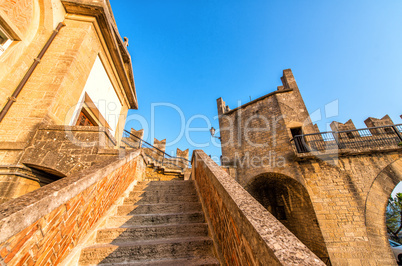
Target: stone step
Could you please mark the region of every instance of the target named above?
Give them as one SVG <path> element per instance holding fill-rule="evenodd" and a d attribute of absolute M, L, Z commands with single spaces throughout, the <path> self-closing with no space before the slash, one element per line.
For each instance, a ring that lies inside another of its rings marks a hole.
<path fill-rule="evenodd" d="M 184 189 L 189 188 L 193 188 L 194 186 L 194 181 L 190 180 L 173 180 L 171 181 L 142 181 L 138 182 L 136 187 L 139 188 L 153 188 L 151 189 L 159 188 L 163 189 L 170 188 L 182 188 Z"/>
<path fill-rule="evenodd" d="M 144 196 L 149 195 L 160 195 L 179 194 L 194 195 L 198 195 L 194 187 L 192 188 L 185 188 L 187 189 L 177 188 L 173 187 L 173 188 L 166 187 L 164 190 L 164 188 L 160 188 L 152 189 L 151 188 L 147 189 L 140 189 L 136 187 L 130 192 L 129 196 L 142 195 Z"/>
<path fill-rule="evenodd" d="M 183 202 L 179 203 L 170 203 L 150 204 L 146 204 L 136 205 L 126 204 L 118 206 L 116 215 L 122 216 L 123 215 L 151 214 L 160 214 L 177 213 L 181 213 L 198 211 L 202 211 L 201 203 L 197 202 Z"/>
<path fill-rule="evenodd" d="M 191 236 L 192 237 L 204 237 L 208 236 L 208 228 L 206 223 L 194 223 L 190 224 L 180 224 L 162 225 L 142 226 L 138 226 L 118 228 L 110 228 L 102 229 L 97 231 L 96 240 L 97 243 L 111 243 L 116 244 L 124 242 L 129 242 L 143 240 L 162 239 L 179 238 Z"/>
<path fill-rule="evenodd" d="M 105 264 L 118 263 L 129 263 L 134 262 L 141 263 L 141 260 L 149 261 L 150 257 L 154 260 L 163 259 L 181 259 L 195 257 L 212 256 L 213 254 L 212 250 L 213 246 L 212 240 L 207 237 L 196 237 L 192 238 L 171 239 L 161 240 L 149 240 L 133 242 L 119 243 L 118 245 L 114 244 L 98 244 L 83 249 L 79 261 L 80 265 L 87 265 L 103 263 Z"/>
<path fill-rule="evenodd" d="M 168 259 L 150 260 L 143 260 L 138 262 L 134 262 L 126 263 L 125 262 L 119 263 L 105 263 L 93 264 L 93 266 L 97 265 L 106 266 L 117 266 L 121 265 L 140 266 L 175 266 L 179 265 L 192 266 L 209 266 L 220 265 L 219 261 L 214 257 L 210 256 L 203 256 L 205 257 L 201 257 L 181 258 L 172 260 Z"/>
<path fill-rule="evenodd" d="M 157 196 L 159 195 L 152 196 L 148 196 L 144 197 L 140 196 L 130 196 L 124 199 L 124 204 L 134 204 L 138 205 L 147 204 L 170 203 L 191 202 L 198 202 L 198 196 L 196 195 L 182 195 L 174 194 L 176 195 L 171 195 Z"/>
<path fill-rule="evenodd" d="M 197 223 L 201 223 L 205 222 L 204 214 L 200 211 L 195 212 L 180 213 L 158 214 L 148 214 L 125 216 L 113 216 L 108 218 L 107 221 L 106 226 L 111 227 L 126 227 L 140 225 L 147 225 L 170 224 L 174 224 Z"/>
<path fill-rule="evenodd" d="M 133 188 L 133 191 L 168 191 L 172 192 L 189 191 L 195 191 L 195 187 L 193 185 L 189 184 L 190 185 L 180 186 L 170 186 L 166 185 L 156 186 L 158 185 L 152 186 L 142 185 L 138 185 Z M 164 181 L 160 181 L 158 182 L 162 182 Z"/>

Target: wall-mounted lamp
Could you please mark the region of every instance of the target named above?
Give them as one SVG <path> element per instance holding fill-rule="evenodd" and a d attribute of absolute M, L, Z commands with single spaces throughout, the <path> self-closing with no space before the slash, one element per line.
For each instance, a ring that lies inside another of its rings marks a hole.
<path fill-rule="evenodd" d="M 220 140 L 221 140 L 221 137 L 213 136 L 215 135 L 215 131 L 216 131 L 214 127 L 211 127 L 210 132 L 212 137 L 216 138 Z"/>

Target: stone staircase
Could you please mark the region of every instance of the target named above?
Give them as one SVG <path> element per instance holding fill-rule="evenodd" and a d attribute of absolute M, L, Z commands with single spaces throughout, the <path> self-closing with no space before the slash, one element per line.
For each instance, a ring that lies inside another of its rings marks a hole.
<path fill-rule="evenodd" d="M 138 183 L 131 192 L 124 200 L 123 204 L 118 206 L 114 215 L 107 218 L 106 224 L 96 232 L 95 243 L 91 246 L 82 249 L 78 265 L 220 265 L 214 254 L 213 240 L 208 236 L 208 229 L 193 181 L 144 181 Z"/>

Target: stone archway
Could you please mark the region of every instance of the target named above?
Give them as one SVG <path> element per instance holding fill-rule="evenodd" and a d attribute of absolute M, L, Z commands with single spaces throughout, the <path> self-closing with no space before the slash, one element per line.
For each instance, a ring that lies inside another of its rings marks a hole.
<path fill-rule="evenodd" d="M 300 183 L 294 179 L 282 174 L 276 173 L 263 173 L 251 179 L 245 187 L 247 191 L 269 211 L 297 237 L 304 244 L 313 252 L 325 262 L 330 265 L 328 252 L 320 229 L 318 223 L 309 195 L 305 187 Z"/>
<path fill-rule="evenodd" d="M 368 239 L 372 252 L 371 252 L 377 261 L 381 262 L 382 265 L 390 265 L 395 264 L 395 259 L 389 245 L 385 221 L 385 215 L 389 197 L 397 184 L 402 181 L 402 159 L 399 159 L 382 170 L 373 181 L 367 196 L 365 207 L 365 221 Z"/>

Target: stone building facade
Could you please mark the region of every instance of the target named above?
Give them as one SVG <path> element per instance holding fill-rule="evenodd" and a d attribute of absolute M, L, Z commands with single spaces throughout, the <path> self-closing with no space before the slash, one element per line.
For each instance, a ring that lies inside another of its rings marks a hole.
<path fill-rule="evenodd" d="M 401 142 L 402 125 L 394 125 L 388 115 L 381 119 L 369 118 L 365 121 L 368 129 L 357 130 L 351 120 L 345 123 L 333 122 L 330 127 L 334 132 L 322 133 L 312 123 L 291 70 L 283 70 L 282 85 L 271 93 L 231 110 L 220 97 L 217 101 L 222 149 L 222 165 L 227 169 L 231 169 L 236 180 L 322 260 L 333 265 L 392 265 L 396 263 L 388 242 L 385 223 L 385 211 L 388 199 L 393 189 L 402 179 L 402 147 L 397 144 Z"/>
<path fill-rule="evenodd" d="M 0 74 L 0 203 L 34 190 L 43 185 L 116 155 L 115 147 L 119 147 L 128 109 L 134 109 L 138 107 L 130 55 L 118 31 L 108 0 L 97 1 L 87 0 L 5 0 L 0 2 L 0 33 L 1 37 Z"/>

